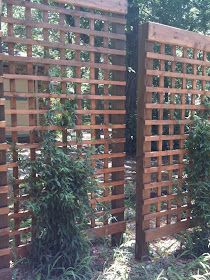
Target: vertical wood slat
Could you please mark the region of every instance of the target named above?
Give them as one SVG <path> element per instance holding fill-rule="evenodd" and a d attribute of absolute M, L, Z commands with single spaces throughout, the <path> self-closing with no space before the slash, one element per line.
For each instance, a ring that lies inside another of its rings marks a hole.
<path fill-rule="evenodd" d="M 139 36 L 138 41 L 138 51 L 139 55 L 138 60 L 138 65 L 140 65 L 138 74 L 137 97 L 137 131 L 136 135 L 137 147 L 136 156 L 137 160 L 136 189 L 136 238 L 135 255 L 137 259 L 141 259 L 143 256 L 147 254 L 147 249 L 145 237 L 144 226 L 144 221 L 143 217 L 144 209 L 143 210 L 144 200 L 143 194 L 144 186 L 144 151 L 145 125 L 144 121 L 145 117 L 145 103 L 146 81 L 146 42 L 148 34 L 148 24 L 144 24 L 140 26 L 138 36 Z"/>
<path fill-rule="evenodd" d="M 104 115 L 104 124 L 107 125 L 109 124 L 110 115 Z M 104 144 L 104 153 L 107 154 L 109 153 L 109 146 L 108 142 Z M 107 96 L 109 95 L 109 90 L 108 85 L 104 85 L 104 95 Z M 104 129 L 104 139 L 107 139 L 107 141 L 109 137 L 109 133 L 108 129 Z M 109 110 L 109 101 L 104 100 L 104 110 Z M 109 182 L 109 176 L 108 174 L 104 174 L 104 176 L 103 180 L 105 184 Z M 104 63 L 108 64 L 109 62 L 109 58 L 107 54 L 102 55 L 104 59 Z M 109 79 L 109 72 L 108 70 L 104 70 L 104 79 L 107 80 Z M 104 160 L 104 168 L 108 168 L 109 166 L 109 159 L 107 158 L 105 159 Z M 104 25 L 104 31 L 107 32 L 108 32 L 109 28 L 109 22 L 105 22 Z M 108 48 L 109 42 L 108 38 L 104 38 L 104 48 Z M 106 196 L 110 195 L 110 190 L 109 190 L 105 188 L 103 195 Z M 108 221 L 105 216 L 104 223 L 104 225 L 108 224 Z"/>
<path fill-rule="evenodd" d="M 4 231 L 4 229 L 7 234 L 0 236 L 0 279 L 10 280 L 12 276 L 10 266 L 10 260 L 9 237 L 9 230 L 8 232 L 9 222 L 8 213 L 4 214 L 2 210 L 8 207 L 8 202 L 7 171 L 0 171 L 0 230 Z M 0 60 L 0 79 L 1 77 L 0 84 L 0 167 L 5 166 L 6 162 L 6 158 L 7 150 L 4 145 L 6 142 L 6 134 L 5 130 L 6 126 L 5 117 L 5 101 L 4 97 L 3 78 L 2 80 L 3 74 L 3 62 L 4 61 Z M 1 21 L 1 15 L 0 17 L 0 53 L 2 53 L 2 42 Z"/>
<path fill-rule="evenodd" d="M 11 135 L 11 140 L 13 144 L 12 155 L 12 162 L 16 162 L 18 158 L 18 153 L 15 147 L 15 143 L 17 143 L 18 139 L 18 135 L 16 131 L 13 131 Z M 14 197 L 17 197 L 19 194 L 19 186 L 18 184 L 15 180 L 12 185 L 13 189 Z M 10 91 L 15 93 L 16 87 L 16 83 L 15 79 L 11 79 L 9 82 Z M 17 109 L 17 102 L 15 97 L 10 98 L 10 109 Z M 11 124 L 12 128 L 17 126 L 17 115 L 15 115 L 17 114 L 11 115 Z M 16 66 L 14 62 L 13 62 L 9 64 L 9 73 L 14 74 L 15 74 L 16 70 Z M 8 17 L 12 17 L 13 15 L 13 5 L 7 4 L 7 9 Z M 12 24 L 8 24 L 8 35 L 10 36 L 14 36 L 14 25 Z M 9 55 L 14 55 L 14 43 L 9 43 L 8 48 Z M 18 167 L 14 167 L 12 171 L 13 178 L 18 179 Z M 19 203 L 18 201 L 14 201 L 14 213 L 18 213 L 19 209 Z M 14 229 L 17 230 L 19 229 L 20 222 L 18 218 L 14 220 Z M 20 246 L 20 236 L 15 236 L 15 242 L 16 246 Z"/>
<path fill-rule="evenodd" d="M 112 235 L 112 245 L 114 246 L 120 244 L 122 241 L 123 236 L 123 232 L 119 232 L 119 233 Z M 119 130 L 112 129 L 112 138 L 124 138 L 124 133 L 125 133 L 124 129 L 117 129 Z M 118 65 L 125 65 L 125 57 L 120 57 L 113 55 L 112 58 L 112 63 Z M 115 153 L 124 152 L 124 144 L 117 143 L 112 145 L 112 152 Z M 112 26 L 114 33 L 120 34 L 124 33 L 124 26 L 116 23 L 115 22 Z M 112 181 L 124 181 L 124 171 L 120 172 L 114 173 L 112 175 Z M 116 187 L 113 187 L 112 191 L 112 195 L 117 195 L 124 194 L 124 184 Z M 124 116 L 116 115 L 115 116 L 111 115 L 112 124 L 119 123 L 124 123 L 125 121 Z M 124 95 L 124 88 L 119 86 L 113 86 L 112 90 L 112 94 L 117 95 Z M 117 41 L 118 40 L 113 40 L 112 45 L 115 49 L 125 50 L 125 43 Z M 124 208 L 124 199 L 120 200 L 112 201 L 112 209 L 119 208 Z M 124 166 L 124 158 L 118 158 L 112 160 L 112 167 Z M 124 81 L 125 77 L 124 73 L 121 73 L 113 71 L 113 79 Z M 125 108 L 125 104 L 121 101 L 122 102 L 113 102 L 112 109 L 120 110 Z M 124 212 L 122 212 L 114 216 L 118 222 L 124 220 Z"/>
<path fill-rule="evenodd" d="M 99 78 L 95 76 L 95 68 L 91 66 L 94 64 L 95 60 L 95 54 L 92 52 L 90 52 L 90 79 L 95 79 Z M 90 84 L 90 93 L 93 97 L 96 93 L 96 85 L 92 84 Z M 89 42 L 91 47 L 94 47 L 95 43 L 95 37 L 91 35 L 89 37 Z M 90 30 L 93 31 L 95 30 L 95 23 L 94 19 L 90 19 L 89 26 L 90 24 Z M 95 100 L 91 100 L 91 102 L 90 106 L 91 110 L 95 110 L 96 108 L 96 102 Z M 97 131 L 93 129 L 92 131 L 91 129 L 91 139 L 96 139 Z M 95 125 L 96 123 L 96 117 L 95 115 L 91 115 L 91 124 Z M 94 217 L 91 217 L 91 227 L 93 227 L 93 229 L 96 225 L 96 222 Z M 97 167 L 96 166 L 96 161 L 94 160 L 93 159 L 92 164 L 93 168 Z M 95 209 L 97 205 L 96 205 L 95 201 L 93 204 L 92 202 L 92 208 Z M 92 192 L 91 196 L 92 200 L 95 196 Z M 94 144 L 93 147 L 95 147 Z"/>

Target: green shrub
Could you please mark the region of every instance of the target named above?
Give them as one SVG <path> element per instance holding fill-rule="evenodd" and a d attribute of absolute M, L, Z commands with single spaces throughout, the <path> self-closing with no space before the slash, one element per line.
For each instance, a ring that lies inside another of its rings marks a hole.
<path fill-rule="evenodd" d="M 196 220 L 199 226 L 195 228 L 192 232 L 192 234 L 187 237 L 184 247 L 195 255 L 201 255 L 201 254 L 209 251 L 210 225 L 210 124 L 208 118 L 209 114 L 209 110 L 206 110 L 205 114 L 203 113 L 197 114 L 194 116 L 192 124 L 190 128 L 188 140 L 187 138 L 185 145 L 187 152 L 185 173 L 186 171 L 186 189 L 188 193 L 191 200 L 191 213 L 194 220 Z"/>
<path fill-rule="evenodd" d="M 23 160 L 22 167 L 24 171 L 26 184 L 25 187 L 30 196 L 29 207 L 33 214 L 34 220 L 30 259 L 33 269 L 38 270 L 42 278 L 40 279 L 46 279 L 46 275 L 49 275 L 49 268 L 52 267 L 52 276 L 58 276 L 66 271 L 70 274 L 89 254 L 89 244 L 84 232 L 87 227 L 87 218 L 91 213 L 91 209 L 89 205 L 89 200 L 88 193 L 93 191 L 95 184 L 93 177 L 93 170 L 89 158 L 89 152 L 79 151 L 75 148 L 61 148 L 56 145 L 57 135 L 57 131 L 48 131 L 43 134 L 43 139 L 40 152 L 38 152 L 35 161 L 31 161 Z M 72 126 L 75 116 L 71 109 L 69 115 L 63 114 L 65 118 L 59 117 L 58 107 L 61 113 L 64 108 L 70 108 L 68 104 L 56 104 L 56 111 L 55 107 L 51 107 L 46 117 L 46 124 L 61 124 L 61 121 L 67 127 Z"/>

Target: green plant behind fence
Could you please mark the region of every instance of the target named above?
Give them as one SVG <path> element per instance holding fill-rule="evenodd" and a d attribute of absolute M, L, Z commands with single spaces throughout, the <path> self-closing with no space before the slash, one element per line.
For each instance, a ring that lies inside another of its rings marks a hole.
<path fill-rule="evenodd" d="M 209 112 L 209 103 L 205 102 L 207 106 L 207 110 L 205 112 L 194 114 L 193 121 L 189 131 L 189 136 L 186 141 L 185 145 L 187 152 L 186 158 L 187 162 L 185 170 L 186 174 L 186 187 L 190 197 L 191 201 L 191 212 L 192 216 L 197 222 L 199 226 L 194 229 L 192 235 L 185 240 L 185 245 L 186 249 L 190 250 L 193 254 L 198 255 L 210 251 L 209 247 L 210 229 L 210 133 Z"/>
<path fill-rule="evenodd" d="M 95 185 L 93 178 L 93 171 L 89 159 L 89 152 L 80 151 L 73 147 L 62 149 L 55 144 L 59 136 L 56 131 L 47 131 L 42 135 L 43 139 L 40 150 L 37 154 L 36 160 L 32 161 L 24 159 L 21 164 L 25 174 L 24 178 L 27 183 L 25 185 L 26 190 L 30 195 L 30 199 L 28 207 L 32 211 L 34 220 L 32 240 L 31 244 L 32 248 L 30 257 L 30 261 L 32 268 L 38 270 L 43 279 L 48 275 L 50 266 L 50 276 L 54 275 L 58 276 L 70 268 L 74 269 L 89 255 L 89 245 L 83 230 L 87 228 L 87 216 L 91 214 L 88 193 L 92 191 Z M 68 100 L 65 104 L 51 102 L 48 104 L 49 110 L 45 118 L 45 125 L 59 125 L 68 128 L 72 128 L 75 122 L 74 103 Z"/>

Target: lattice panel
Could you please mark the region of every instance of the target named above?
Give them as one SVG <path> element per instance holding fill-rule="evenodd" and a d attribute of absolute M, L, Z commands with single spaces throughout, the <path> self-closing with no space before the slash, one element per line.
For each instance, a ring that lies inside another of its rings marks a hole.
<path fill-rule="evenodd" d="M 62 136 L 58 142 L 59 146 L 75 145 L 79 147 L 95 147 L 96 153 L 92 158 L 100 188 L 97 198 L 92 194 L 91 204 L 96 213 L 96 217 L 90 220 L 91 235 L 98 236 L 113 235 L 117 241 L 125 229 L 124 214 L 124 166 L 125 90 L 125 25 L 126 1 L 102 1 L 100 7 L 93 1 L 58 1 L 54 2 L 46 0 L 40 1 L 30 1 L 8 0 L 3 2 L 3 15 L 1 19 L 3 34 L 3 49 L 0 59 L 3 63 L 4 71 L 4 95 L 6 99 L 5 112 L 7 124 L 6 129 L 6 136 L 8 144 L 0 144 L 0 149 L 7 150 L 11 149 L 7 164 L 1 162 L 0 171 L 8 170 L 9 176 L 14 178 L 10 188 L 9 215 L 10 227 L 1 226 L 2 235 L 9 236 L 11 246 L 15 247 L 18 254 L 24 254 L 26 246 L 31 240 L 31 215 L 26 208 L 25 202 L 29 198 L 22 190 L 22 178 L 17 162 L 21 153 L 34 160 L 39 149 L 39 133 L 44 130 L 61 130 Z M 67 131 L 59 127 L 42 127 L 43 116 L 48 111 L 43 105 L 43 99 L 58 100 L 76 100 L 77 104 L 76 114 L 77 118 L 76 126 L 69 137 Z M 8 255 L 8 250 L 0 251 L 0 257 Z M 105 203 L 105 207 L 100 205 Z"/>
<path fill-rule="evenodd" d="M 210 38 L 191 32 L 181 30 L 153 23 L 142 25 L 140 35 L 140 51 L 139 93 L 138 108 L 139 112 L 138 119 L 138 161 L 137 176 L 138 180 L 137 187 L 138 212 L 137 225 L 137 250 L 139 255 L 145 251 L 145 242 L 184 230 L 190 226 L 190 216 L 189 203 L 184 186 L 184 162 L 185 156 L 184 143 L 187 137 L 189 129 L 190 119 L 193 114 L 196 110 L 205 110 L 205 106 L 203 105 L 204 97 L 209 94 L 210 88 Z M 180 190 L 183 194 L 180 198 Z"/>

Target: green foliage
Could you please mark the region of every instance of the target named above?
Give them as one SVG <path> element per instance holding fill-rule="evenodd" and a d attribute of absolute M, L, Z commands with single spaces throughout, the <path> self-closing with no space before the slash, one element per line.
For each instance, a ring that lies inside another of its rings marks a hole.
<path fill-rule="evenodd" d="M 193 218 L 198 222 L 199 226 L 194 229 L 191 234 L 186 237 L 184 243 L 183 247 L 193 254 L 198 256 L 205 252 L 209 252 L 210 250 L 209 246 L 210 230 L 210 124 L 208 119 L 209 113 L 208 108 L 205 112 L 194 115 L 192 124 L 189 131 L 189 136 L 185 143 L 186 151 L 187 149 L 185 174 L 186 180 L 185 188 L 191 200 L 191 213 Z M 205 103 L 209 101 L 206 99 Z"/>
<path fill-rule="evenodd" d="M 195 115 L 193 123 L 190 129 L 189 136 L 187 140 L 185 145 L 187 152 L 187 156 L 186 175 L 187 173 L 186 185 L 187 189 L 192 200 L 192 212 L 193 216 L 199 218 L 203 225 L 210 226 L 210 188 L 210 129 L 210 125 L 209 121 Z"/>
<path fill-rule="evenodd" d="M 61 148 L 56 145 L 56 141 L 58 136 L 56 131 L 48 131 L 43 134 L 43 141 L 40 149 L 34 161 L 26 160 L 21 161 L 22 170 L 25 174 L 24 179 L 27 183 L 25 185 L 25 191 L 29 193 L 30 199 L 28 207 L 33 212 L 34 226 L 34 230 L 32 238 L 31 263 L 33 268 L 37 270 L 40 274 L 41 279 L 48 279 L 49 274 L 56 276 L 63 275 L 64 271 L 70 276 L 76 267 L 80 266 L 82 260 L 88 256 L 89 252 L 89 245 L 86 237 L 84 231 L 87 227 L 87 218 L 91 215 L 91 211 L 88 194 L 94 190 L 95 182 L 93 179 L 93 171 L 89 158 L 90 152 L 80 151 L 73 147 L 67 148 Z M 45 125 L 61 125 L 68 128 L 72 127 L 75 122 L 74 102 L 68 101 L 63 104 L 59 101 L 53 102 L 46 101 L 46 104 L 50 107 L 45 119 Z"/>
<path fill-rule="evenodd" d="M 209 233 L 207 230 L 203 230 L 199 227 L 197 227 L 189 231 L 188 231 L 178 235 L 176 239 L 180 241 L 180 250 L 185 252 L 185 255 L 189 257 L 196 256 L 194 257 L 198 257 L 201 256 L 204 252 L 206 253 L 210 253 L 209 240 Z"/>
<path fill-rule="evenodd" d="M 168 0 L 155 0 L 151 1 L 137 0 L 129 0 L 129 6 L 138 8 L 139 12 L 139 22 L 142 23 L 148 21 L 152 21 L 193 31 L 197 31 L 206 34 L 210 31 L 210 24 L 209 20 L 210 10 L 210 2 L 207 0 L 176 0 L 172 1 Z M 130 20 L 131 14 L 129 18 Z M 132 21 L 135 19 L 131 19 Z"/>

